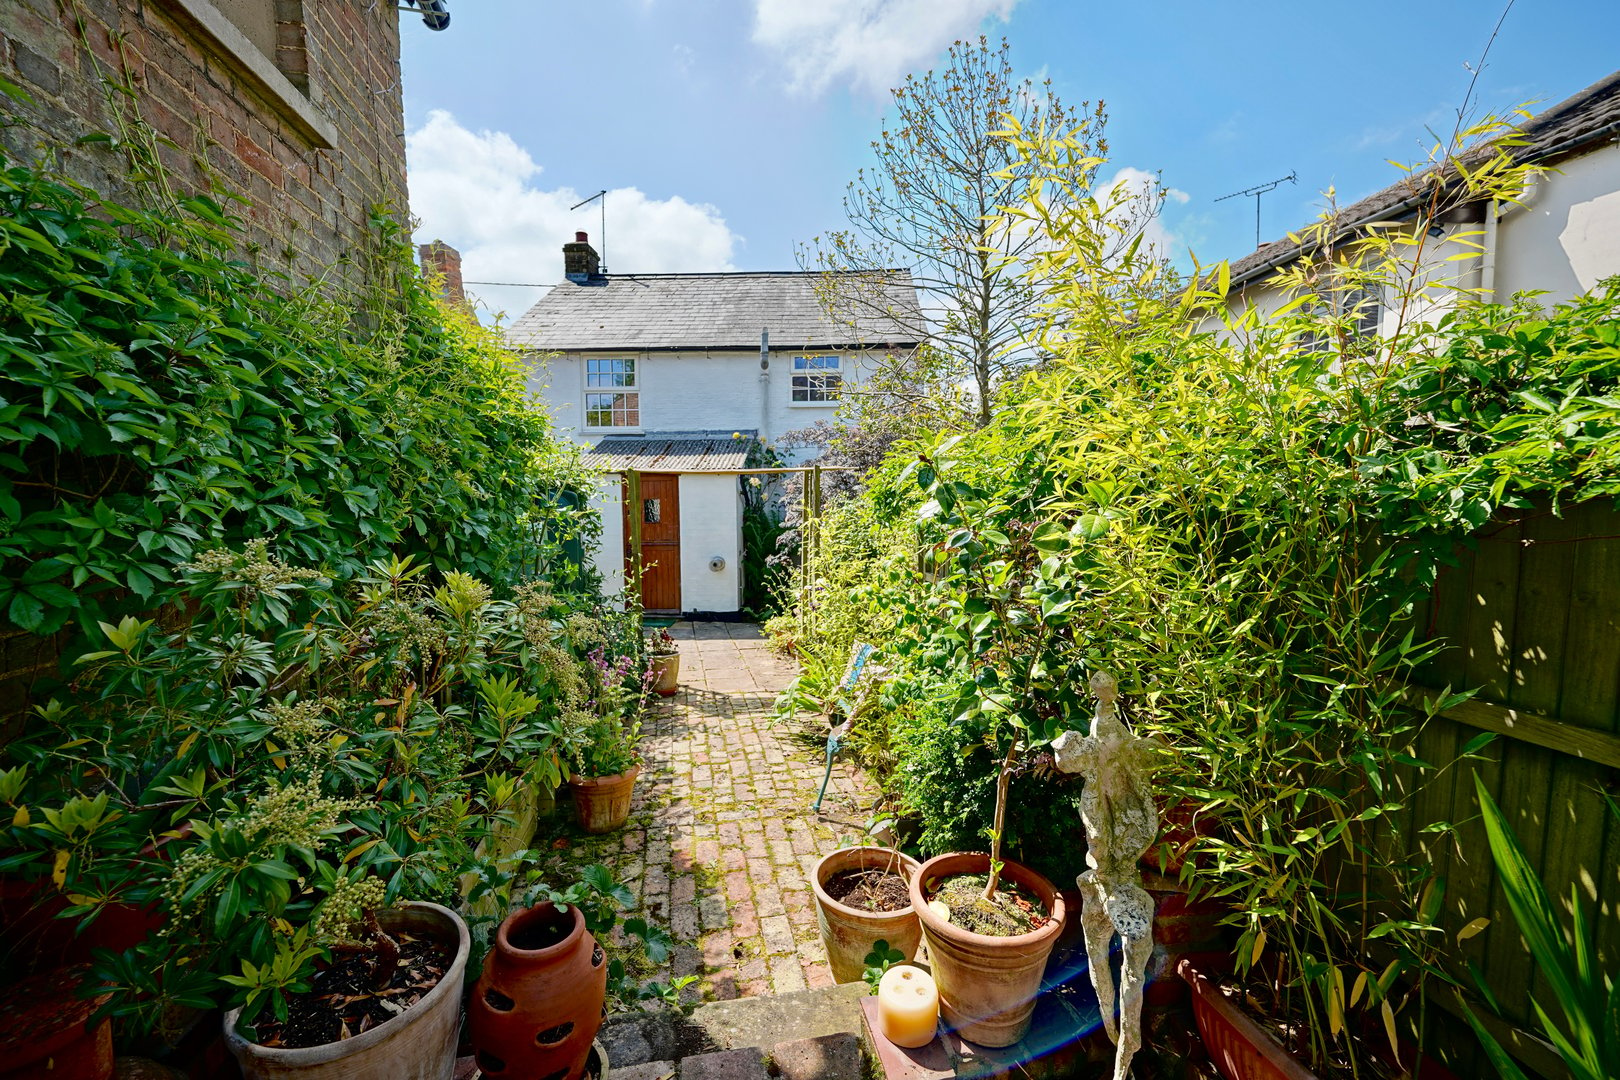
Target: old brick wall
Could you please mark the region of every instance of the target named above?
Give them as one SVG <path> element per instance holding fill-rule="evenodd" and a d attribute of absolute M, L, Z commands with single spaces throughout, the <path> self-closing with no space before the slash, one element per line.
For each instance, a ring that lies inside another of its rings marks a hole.
<path fill-rule="evenodd" d="M 404 219 L 406 211 L 404 130 L 399 61 L 400 15 L 390 0 L 0 0 L 0 77 L 21 86 L 34 100 L 31 105 L 0 98 L 0 110 L 15 113 L 19 122 L 0 130 L 0 144 L 14 161 L 53 157 L 71 176 L 106 194 L 128 194 L 125 156 L 104 142 L 79 143 L 87 134 L 120 132 L 111 101 L 136 112 L 160 137 L 158 152 L 174 187 L 189 194 L 222 187 L 245 197 L 251 205 L 231 207 L 247 224 L 247 255 L 264 269 L 332 281 L 336 287 L 361 281 L 360 269 L 344 260 L 363 248 L 372 209 L 380 206 Z M 265 53 L 265 10 L 276 18 L 274 55 Z M 107 81 L 127 84 L 134 95 L 108 94 Z"/>

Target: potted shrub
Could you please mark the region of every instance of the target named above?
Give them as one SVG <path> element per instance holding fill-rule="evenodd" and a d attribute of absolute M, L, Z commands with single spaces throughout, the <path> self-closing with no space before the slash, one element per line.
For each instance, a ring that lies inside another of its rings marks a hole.
<path fill-rule="evenodd" d="M 305 975 L 304 969 L 322 949 L 305 930 L 283 945 L 272 964 L 260 968 L 244 962 L 242 975 L 228 979 L 247 991 L 247 1004 L 225 1014 L 225 1042 L 248 1080 L 277 1077 L 386 1078 L 390 1080 L 447 1080 L 453 1075 L 461 1014 L 462 981 L 471 943 L 466 925 L 454 911 L 436 904 L 413 902 L 389 908 L 368 907 L 362 917 L 364 929 L 347 947 L 332 948 L 330 961 Z"/>
<path fill-rule="evenodd" d="M 913 960 L 921 938 L 921 927 L 910 899 L 910 884 L 918 869 L 918 862 L 901 852 L 877 846 L 864 845 L 841 848 L 819 860 L 811 879 L 817 910 L 818 926 L 834 978 L 839 984 L 862 980 L 868 955 L 878 941 L 885 941 L 907 961 Z"/>
<path fill-rule="evenodd" d="M 1082 590 L 1082 558 L 1065 558 L 1075 537 L 1107 527 L 1081 518 L 1072 531 L 1050 522 L 1036 524 L 1004 501 L 960 480 L 945 481 L 930 458 L 923 456 L 910 468 L 930 499 L 920 514 L 924 534 L 936 541 L 925 557 L 929 588 L 925 601 L 906 614 L 930 637 L 943 628 L 951 645 L 918 657 L 943 684 L 959 687 L 954 723 L 974 725 L 998 763 L 989 853 L 949 853 L 930 858 L 912 877 L 909 892 L 929 950 L 945 1018 L 965 1039 L 990 1047 L 1011 1045 L 1027 1031 L 1047 959 L 1061 932 L 1066 912 L 1056 888 L 1033 869 L 1002 859 L 1009 785 L 1027 754 L 1085 715 L 1083 665 L 1067 629 Z"/>
<path fill-rule="evenodd" d="M 654 692 L 663 697 L 673 696 L 678 691 L 678 682 L 680 658 L 678 647 L 674 638 L 666 629 L 659 628 L 647 637 L 646 646 L 650 671 L 649 677 Z"/>

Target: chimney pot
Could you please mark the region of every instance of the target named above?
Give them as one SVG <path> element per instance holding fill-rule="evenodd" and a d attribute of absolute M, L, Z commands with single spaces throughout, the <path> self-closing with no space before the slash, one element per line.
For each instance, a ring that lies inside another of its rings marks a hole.
<path fill-rule="evenodd" d="M 575 236 L 575 242 L 584 243 L 588 242 L 588 234 L 584 231 L 576 231 Z"/>

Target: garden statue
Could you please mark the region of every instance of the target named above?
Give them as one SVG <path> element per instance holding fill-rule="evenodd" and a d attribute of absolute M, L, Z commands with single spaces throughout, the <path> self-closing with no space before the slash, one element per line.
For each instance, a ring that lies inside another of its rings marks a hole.
<path fill-rule="evenodd" d="M 1117 1046 L 1114 1080 L 1126 1080 L 1132 1058 L 1141 1045 L 1140 1022 L 1145 973 L 1152 947 L 1153 900 L 1140 883 L 1137 861 L 1156 841 L 1160 822 L 1147 780 L 1157 739 L 1135 737 L 1118 716 L 1116 680 L 1102 671 L 1091 677 L 1090 688 L 1099 701 L 1089 735 L 1068 730 L 1051 743 L 1056 765 L 1061 771 L 1082 774 L 1085 780 L 1080 809 L 1088 834 L 1087 870 L 1076 879 L 1082 895 L 1082 922 L 1092 984 L 1096 990 L 1103 1027 Z M 1117 1024 L 1114 1013 L 1115 989 L 1109 962 L 1111 939 L 1116 932 L 1122 940 L 1122 963 Z"/>

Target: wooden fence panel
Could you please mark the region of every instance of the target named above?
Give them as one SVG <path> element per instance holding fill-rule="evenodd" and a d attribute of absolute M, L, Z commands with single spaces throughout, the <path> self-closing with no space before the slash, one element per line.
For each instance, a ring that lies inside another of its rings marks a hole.
<path fill-rule="evenodd" d="M 1573 885 L 1596 929 L 1601 970 L 1620 970 L 1620 827 L 1606 805 L 1620 780 L 1613 735 L 1620 734 L 1620 512 L 1608 502 L 1568 507 L 1562 517 L 1544 511 L 1526 513 L 1522 520 L 1488 526 L 1458 568 L 1444 572 L 1430 601 L 1417 611 L 1418 624 L 1451 645 L 1419 675 L 1427 687 L 1479 688 L 1474 701 L 1521 711 L 1466 705 L 1428 723 L 1416 741 L 1418 756 L 1438 766 L 1450 761 L 1481 728 L 1506 731 L 1478 762 L 1462 763 L 1414 798 L 1408 837 L 1448 879 L 1447 937 L 1473 917 L 1491 918 L 1490 929 L 1449 952 L 1460 976 L 1464 959 L 1478 965 L 1514 1023 L 1534 1031 L 1530 993 L 1551 1004 L 1550 989 L 1521 941 L 1490 858 L 1477 808 L 1473 779 L 1476 772 L 1508 817 L 1553 899 L 1567 914 Z M 1424 843 L 1419 830 L 1432 820 L 1458 823 L 1453 843 Z"/>

